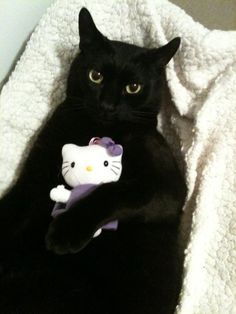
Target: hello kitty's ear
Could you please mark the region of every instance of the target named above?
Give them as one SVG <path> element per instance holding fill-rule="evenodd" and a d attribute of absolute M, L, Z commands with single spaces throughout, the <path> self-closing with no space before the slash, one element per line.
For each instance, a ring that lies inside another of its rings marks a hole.
<path fill-rule="evenodd" d="M 62 148 L 62 157 L 64 158 L 66 154 L 71 154 L 71 152 L 73 152 L 77 146 L 74 144 L 65 144 Z"/>
<path fill-rule="evenodd" d="M 90 145 L 99 144 L 100 138 L 98 137 L 93 137 L 89 142 L 89 147 Z"/>

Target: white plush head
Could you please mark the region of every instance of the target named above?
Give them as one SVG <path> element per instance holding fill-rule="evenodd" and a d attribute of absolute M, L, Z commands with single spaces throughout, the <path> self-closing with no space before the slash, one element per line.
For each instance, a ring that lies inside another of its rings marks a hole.
<path fill-rule="evenodd" d="M 83 146 L 83 147 L 72 144 L 67 144 L 63 146 L 62 151 L 63 162 L 62 167 L 62 174 L 66 182 L 69 186 L 74 187 L 80 184 L 98 184 L 118 181 L 120 177 L 122 169 L 122 165 L 121 163 L 123 148 L 119 145 L 112 145 L 119 149 L 119 153 L 113 154 L 112 151 L 98 144 L 95 144 L 98 138 L 93 138 L 90 142 L 88 146 Z"/>

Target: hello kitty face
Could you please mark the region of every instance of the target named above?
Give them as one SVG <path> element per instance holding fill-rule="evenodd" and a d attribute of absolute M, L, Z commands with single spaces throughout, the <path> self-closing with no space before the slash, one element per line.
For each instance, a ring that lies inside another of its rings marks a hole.
<path fill-rule="evenodd" d="M 83 146 L 83 147 L 72 144 L 67 144 L 63 146 L 62 151 L 63 162 L 62 167 L 62 174 L 67 184 L 72 187 L 83 184 L 98 184 L 118 181 L 120 177 L 122 169 L 121 158 L 122 160 L 122 153 L 123 151 L 121 145 L 115 145 L 116 147 L 120 147 L 120 151 L 119 155 L 114 154 L 105 147 L 98 144 L 96 144 L 96 140 L 92 139 L 88 146 Z"/>

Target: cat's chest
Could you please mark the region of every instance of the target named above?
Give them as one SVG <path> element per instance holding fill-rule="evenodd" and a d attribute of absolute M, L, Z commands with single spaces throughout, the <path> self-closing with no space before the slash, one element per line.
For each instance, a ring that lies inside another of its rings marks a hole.
<path fill-rule="evenodd" d="M 101 123 L 96 123 L 92 120 L 81 117 L 82 118 L 78 119 L 73 123 L 71 121 L 62 133 L 62 138 L 63 144 L 69 143 L 73 143 L 77 145 L 86 146 L 92 138 L 97 137 L 108 137 L 112 139 L 117 143 L 127 146 L 131 139 L 127 131 L 119 131 L 118 126 L 114 124 L 112 125 L 105 125 Z M 53 140 L 58 141 L 60 138 L 56 136 Z"/>

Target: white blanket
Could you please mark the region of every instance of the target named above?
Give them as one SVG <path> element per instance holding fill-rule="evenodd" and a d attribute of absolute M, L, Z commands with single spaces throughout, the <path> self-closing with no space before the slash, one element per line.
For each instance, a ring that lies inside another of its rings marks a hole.
<path fill-rule="evenodd" d="M 176 36 L 182 36 L 182 45 L 173 62 L 168 65 L 168 79 L 175 106 L 168 105 L 162 112 L 160 120 L 160 129 L 178 155 L 184 158 L 189 191 L 185 209 L 185 215 L 193 214 L 190 242 L 186 251 L 185 274 L 183 292 L 177 312 L 181 314 L 236 314 L 236 63 L 236 32 L 210 31 L 194 21 L 182 10 L 165 0 L 70 0 L 58 0 L 47 11 L 32 36 L 8 83 L 3 88 L 0 100 L 0 189 L 2 193 L 16 177 L 21 164 L 29 149 L 34 135 L 50 112 L 61 102 L 65 95 L 65 80 L 70 63 L 78 48 L 78 32 L 77 19 L 80 8 L 85 5 L 91 12 L 99 29 L 110 38 L 137 44 L 142 46 L 157 47 Z M 180 147 L 176 146 L 176 141 L 180 143 Z"/>

